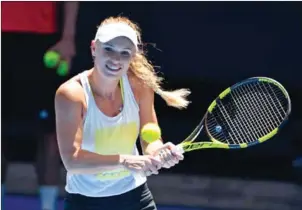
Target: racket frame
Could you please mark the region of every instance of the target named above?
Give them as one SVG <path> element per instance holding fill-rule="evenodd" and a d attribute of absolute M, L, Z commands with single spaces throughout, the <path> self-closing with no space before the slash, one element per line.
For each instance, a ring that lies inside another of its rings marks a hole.
<path fill-rule="evenodd" d="M 291 102 L 290 97 L 286 89 L 277 81 L 271 78 L 265 77 L 252 77 L 237 83 L 227 88 L 222 92 L 221 92 L 217 98 L 215 98 L 208 108 L 206 113 L 198 125 L 188 137 L 179 144 L 177 146 L 177 150 L 182 153 L 200 149 L 216 148 L 225 149 L 241 149 L 256 145 L 262 143 L 275 136 L 279 131 L 286 123 L 291 112 Z M 282 123 L 276 128 L 267 134 L 249 143 L 233 144 L 227 144 L 220 141 L 211 136 L 206 125 L 207 117 L 208 113 L 211 113 L 217 104 L 217 100 L 221 100 L 222 99 L 229 94 L 234 90 L 240 86 L 251 83 L 256 81 L 267 82 L 276 85 L 282 92 L 288 101 L 288 109 L 285 117 Z M 194 142 L 205 126 L 206 128 L 206 132 L 210 140 L 211 141 L 205 142 Z"/>

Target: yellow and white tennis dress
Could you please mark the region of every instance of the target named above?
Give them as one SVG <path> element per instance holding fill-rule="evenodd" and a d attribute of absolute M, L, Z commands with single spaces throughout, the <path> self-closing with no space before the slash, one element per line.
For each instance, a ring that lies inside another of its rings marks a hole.
<path fill-rule="evenodd" d="M 83 134 L 82 149 L 104 155 L 117 154 L 128 154 L 139 155 L 136 144 L 139 133 L 140 124 L 139 115 L 139 108 L 131 88 L 127 75 L 124 75 L 121 80 L 121 86 L 123 98 L 124 99 L 123 108 L 117 116 L 113 117 L 106 116 L 97 106 L 93 96 L 87 75 L 87 71 L 85 71 L 79 75 L 84 90 L 87 107 L 87 111 L 83 126 Z M 145 177 L 138 173 L 132 172 L 121 167 L 117 167 L 116 169 L 96 174 L 75 174 L 67 173 L 66 184 L 65 190 L 69 193 L 79 194 L 91 197 L 104 197 L 122 194 L 138 187 L 146 182 L 146 177 Z"/>

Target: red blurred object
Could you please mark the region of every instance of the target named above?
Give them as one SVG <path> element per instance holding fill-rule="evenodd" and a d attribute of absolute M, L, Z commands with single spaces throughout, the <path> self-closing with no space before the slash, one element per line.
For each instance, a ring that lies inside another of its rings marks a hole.
<path fill-rule="evenodd" d="M 57 29 L 56 22 L 56 2 L 23 2 L 1 2 L 1 14 L 2 24 L 1 28 L 2 32 L 23 32 L 42 33 L 46 34 L 55 33 Z"/>

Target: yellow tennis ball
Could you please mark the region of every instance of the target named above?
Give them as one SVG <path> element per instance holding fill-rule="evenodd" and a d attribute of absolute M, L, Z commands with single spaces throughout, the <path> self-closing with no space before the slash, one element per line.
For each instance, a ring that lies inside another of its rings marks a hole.
<path fill-rule="evenodd" d="M 56 71 L 59 76 L 67 76 L 69 72 L 69 67 L 67 62 L 65 61 L 61 61 L 59 65 L 58 66 L 57 71 Z"/>
<path fill-rule="evenodd" d="M 54 68 L 59 64 L 60 58 L 60 54 L 54 51 L 47 51 L 44 55 L 43 59 L 44 61 L 45 66 L 49 68 Z"/>
<path fill-rule="evenodd" d="M 159 126 L 157 124 L 153 123 L 149 123 L 145 125 L 144 125 L 142 129 L 141 130 L 141 136 L 143 140 L 149 143 L 153 142 L 159 139 L 160 139 L 161 135 L 161 130 Z"/>

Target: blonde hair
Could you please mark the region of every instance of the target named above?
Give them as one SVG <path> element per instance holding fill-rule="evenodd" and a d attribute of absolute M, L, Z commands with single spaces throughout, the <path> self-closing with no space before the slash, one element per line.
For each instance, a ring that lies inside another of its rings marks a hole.
<path fill-rule="evenodd" d="M 130 71 L 146 85 L 151 88 L 154 92 L 162 97 L 166 102 L 170 106 L 177 107 L 175 108 L 181 109 L 186 108 L 190 102 L 185 98 L 191 93 L 189 89 L 181 89 L 169 91 L 162 89 L 161 84 L 163 78 L 158 76 L 155 71 L 153 65 L 148 60 L 144 52 L 140 51 L 135 54 L 130 64 Z M 120 22 L 125 23 L 135 30 L 137 35 L 139 45 L 142 45 L 141 35 L 141 31 L 138 25 L 133 22 L 125 17 L 117 16 L 119 17 L 110 17 L 104 20 L 101 25 L 105 24 L 112 23 Z"/>

